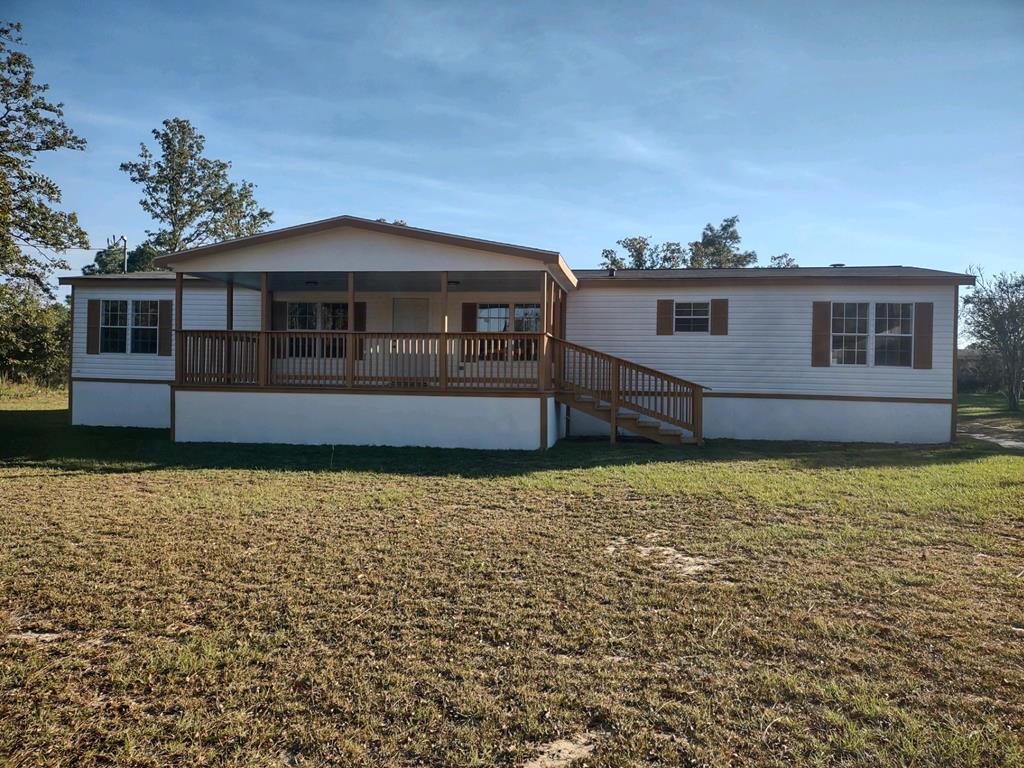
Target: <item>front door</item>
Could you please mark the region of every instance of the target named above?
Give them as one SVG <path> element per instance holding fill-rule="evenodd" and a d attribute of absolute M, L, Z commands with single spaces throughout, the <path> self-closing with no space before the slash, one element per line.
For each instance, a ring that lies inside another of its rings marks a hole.
<path fill-rule="evenodd" d="M 425 298 L 394 298 L 393 303 L 393 314 L 392 327 L 395 334 L 391 343 L 390 371 L 393 382 L 396 386 L 418 387 L 424 385 L 436 375 L 436 346 L 438 342 L 434 338 L 415 336 L 429 331 L 429 300 Z"/>

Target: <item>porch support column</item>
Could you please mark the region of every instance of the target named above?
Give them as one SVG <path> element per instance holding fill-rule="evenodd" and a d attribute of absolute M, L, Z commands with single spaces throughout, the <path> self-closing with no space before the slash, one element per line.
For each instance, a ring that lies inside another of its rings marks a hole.
<path fill-rule="evenodd" d="M 544 391 L 549 387 L 551 379 L 550 368 L 550 348 L 548 335 L 550 331 L 549 296 L 549 275 L 545 270 L 542 274 L 541 301 L 541 334 L 538 355 L 538 362 L 539 390 Z"/>
<path fill-rule="evenodd" d="M 354 331 L 355 319 L 355 272 L 349 272 L 347 278 L 348 300 L 346 318 L 346 352 L 345 356 L 346 366 L 346 386 L 351 389 L 354 385 L 356 340 Z"/>
<path fill-rule="evenodd" d="M 181 333 L 182 329 L 182 323 L 183 273 L 176 271 L 175 276 L 174 323 L 175 371 L 175 383 L 179 385 L 182 384 L 183 366 L 183 341 Z"/>
<path fill-rule="evenodd" d="M 441 312 L 441 335 L 438 345 L 437 355 L 438 365 L 438 378 L 440 390 L 447 391 L 448 383 L 448 271 L 443 271 L 440 276 L 441 282 L 440 290 Z"/>
<path fill-rule="evenodd" d="M 269 337 L 271 308 L 270 304 L 269 281 L 269 273 L 263 271 L 260 275 L 261 302 L 260 321 L 260 331 L 257 351 L 258 355 L 258 381 L 260 386 L 267 386 L 269 378 Z"/>
<path fill-rule="evenodd" d="M 233 331 L 233 310 L 234 288 L 233 278 L 229 278 L 226 284 L 226 316 L 225 320 L 228 336 L 225 342 L 224 353 L 224 382 L 228 384 L 232 383 L 233 361 L 232 362 L 234 342 L 233 335 L 229 332 Z"/>

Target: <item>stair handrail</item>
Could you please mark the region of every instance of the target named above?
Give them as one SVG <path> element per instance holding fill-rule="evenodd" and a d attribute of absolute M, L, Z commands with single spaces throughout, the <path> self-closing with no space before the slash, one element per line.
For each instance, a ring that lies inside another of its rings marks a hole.
<path fill-rule="evenodd" d="M 607 400 L 610 408 L 609 420 L 614 430 L 617 422 L 619 409 L 624 408 L 689 430 L 697 442 L 702 443 L 702 408 L 703 394 L 711 388 L 666 372 L 548 334 L 551 338 L 556 374 L 555 386 L 557 390 L 581 391 L 594 397 Z M 622 370 L 645 375 L 678 387 L 681 395 L 686 396 L 688 389 L 690 400 L 690 419 L 681 418 L 670 412 L 649 407 L 622 391 Z M 609 366 L 609 391 L 593 391 L 568 379 L 563 353 L 560 348 L 567 349 L 602 360 Z"/>

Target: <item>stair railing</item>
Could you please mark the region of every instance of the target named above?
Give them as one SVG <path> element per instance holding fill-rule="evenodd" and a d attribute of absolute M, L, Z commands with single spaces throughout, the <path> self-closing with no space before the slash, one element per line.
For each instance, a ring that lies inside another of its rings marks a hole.
<path fill-rule="evenodd" d="M 555 385 L 558 391 L 590 397 L 596 402 L 609 403 L 613 439 L 620 409 L 647 416 L 689 431 L 697 442 L 702 442 L 702 408 L 704 387 L 695 383 L 640 364 L 561 339 L 551 338 L 554 359 Z"/>

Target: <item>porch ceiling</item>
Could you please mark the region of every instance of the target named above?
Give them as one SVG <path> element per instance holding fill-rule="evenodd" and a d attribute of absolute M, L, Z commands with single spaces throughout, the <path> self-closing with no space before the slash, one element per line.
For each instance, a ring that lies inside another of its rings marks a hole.
<path fill-rule="evenodd" d="M 461 292 L 505 291 L 514 292 L 540 290 L 542 271 L 481 271 L 477 272 L 448 272 L 448 290 L 453 293 Z M 440 292 L 441 272 L 355 272 L 355 289 L 357 293 L 366 292 Z M 278 272 L 269 274 L 269 291 L 334 291 L 345 292 L 349 289 L 347 272 Z M 260 272 L 189 272 L 195 276 L 226 283 L 232 279 L 238 287 L 260 290 Z"/>

